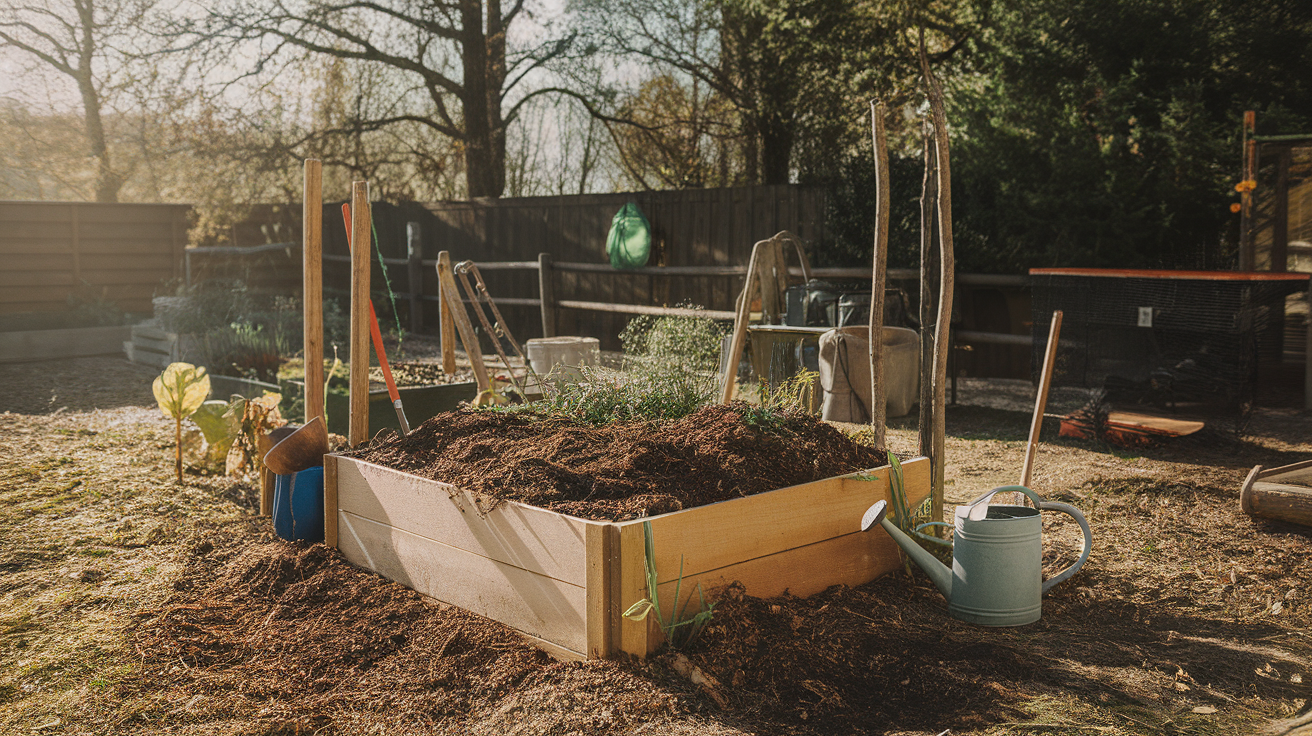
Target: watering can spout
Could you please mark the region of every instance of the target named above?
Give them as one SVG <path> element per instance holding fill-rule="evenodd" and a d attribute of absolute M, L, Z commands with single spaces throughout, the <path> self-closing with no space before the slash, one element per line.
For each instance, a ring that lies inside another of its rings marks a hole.
<path fill-rule="evenodd" d="M 952 570 L 946 566 L 887 519 L 887 502 L 881 499 L 869 508 L 862 519 L 862 531 L 866 531 L 876 524 L 880 525 L 889 535 L 931 579 L 943 595 L 950 601 L 952 596 Z"/>

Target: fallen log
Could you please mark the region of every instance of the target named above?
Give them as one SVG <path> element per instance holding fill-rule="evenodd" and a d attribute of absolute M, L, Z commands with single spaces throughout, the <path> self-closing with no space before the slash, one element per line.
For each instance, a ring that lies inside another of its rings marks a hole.
<path fill-rule="evenodd" d="M 1242 511 L 1252 516 L 1304 525 L 1312 526 L 1312 488 L 1301 484 L 1312 480 L 1312 460 L 1269 469 L 1257 465 L 1250 471 L 1241 488 L 1240 503 Z"/>

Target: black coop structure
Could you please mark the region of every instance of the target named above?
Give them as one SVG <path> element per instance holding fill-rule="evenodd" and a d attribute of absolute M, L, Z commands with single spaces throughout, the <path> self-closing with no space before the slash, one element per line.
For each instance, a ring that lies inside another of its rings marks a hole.
<path fill-rule="evenodd" d="M 1036 376 L 1041 367 L 1053 311 L 1064 312 L 1053 384 L 1106 390 L 1107 399 L 1119 407 L 1150 405 L 1171 409 L 1188 406 L 1202 409 L 1237 410 L 1256 401 L 1261 367 L 1281 362 L 1286 296 L 1309 289 L 1309 273 L 1181 271 L 1045 268 L 1030 270 L 1033 299 L 1033 365 Z"/>

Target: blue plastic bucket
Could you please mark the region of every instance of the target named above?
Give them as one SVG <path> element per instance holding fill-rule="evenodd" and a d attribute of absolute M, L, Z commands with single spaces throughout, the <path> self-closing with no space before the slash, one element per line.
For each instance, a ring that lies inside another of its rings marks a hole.
<path fill-rule="evenodd" d="M 324 510 L 323 502 L 324 479 L 322 466 L 316 466 L 288 475 L 277 475 L 275 482 L 272 517 L 275 533 L 281 538 L 292 541 L 322 542 L 324 538 L 323 521 Z"/>

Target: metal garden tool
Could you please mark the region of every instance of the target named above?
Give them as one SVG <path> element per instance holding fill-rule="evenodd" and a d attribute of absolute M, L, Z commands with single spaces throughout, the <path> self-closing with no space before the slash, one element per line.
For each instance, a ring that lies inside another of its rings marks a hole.
<path fill-rule="evenodd" d="M 328 434 L 324 423 L 321 417 L 316 416 L 310 421 L 282 439 L 266 452 L 263 458 L 264 465 L 278 475 L 289 475 L 305 469 L 323 464 L 323 455 L 329 451 Z"/>
<path fill-rule="evenodd" d="M 933 581 L 949 602 L 949 613 L 960 620 L 988 626 L 1014 626 L 1036 622 L 1041 616 L 1042 595 L 1055 585 L 1071 577 L 1086 561 L 1091 550 L 1091 531 L 1082 514 L 1071 505 L 1044 500 L 1024 486 L 1003 486 L 990 491 L 966 506 L 958 506 L 955 515 L 952 568 L 948 568 L 887 519 L 887 502 L 882 500 L 869 508 L 862 519 L 862 532 L 878 523 Z M 1083 551 L 1075 563 L 1046 581 L 1042 579 L 1042 526 L 1040 511 L 1058 511 L 1073 516 L 1083 532 Z M 1036 507 L 988 503 L 998 492 L 1020 492 L 1033 501 Z"/>

